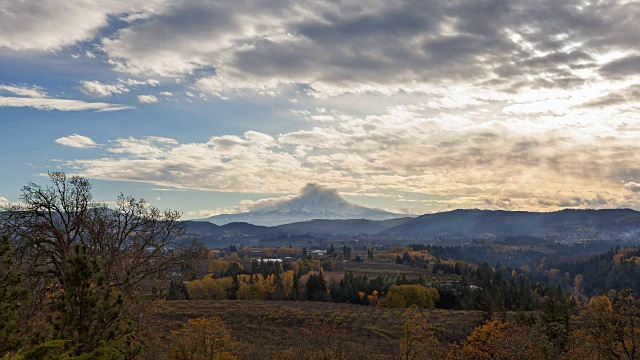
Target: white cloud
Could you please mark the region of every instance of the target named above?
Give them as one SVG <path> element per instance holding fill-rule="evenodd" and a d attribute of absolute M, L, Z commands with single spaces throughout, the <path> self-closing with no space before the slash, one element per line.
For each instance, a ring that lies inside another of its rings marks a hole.
<path fill-rule="evenodd" d="M 73 161 L 67 164 L 89 178 L 137 181 L 178 188 L 222 191 L 289 194 L 310 182 L 322 183 L 346 193 L 376 196 L 382 193 L 392 196 L 418 192 L 435 198 L 416 203 L 424 211 L 446 210 L 450 207 L 477 207 L 549 210 L 567 206 L 594 206 L 598 203 L 614 206 L 631 206 L 640 199 L 640 194 L 620 191 L 620 178 L 640 178 L 640 171 L 628 165 L 640 162 L 640 146 L 633 137 L 611 137 L 592 134 L 591 129 L 566 128 L 561 119 L 542 128 L 532 130 L 513 119 L 489 122 L 472 122 L 462 117 L 452 117 L 445 113 L 429 117 L 422 115 L 430 108 L 419 105 L 411 107 L 394 107 L 384 114 L 363 117 L 335 115 L 344 119 L 337 127 L 333 122 L 322 122 L 316 128 L 288 132 L 275 137 L 260 132 L 246 132 L 243 136 L 227 135 L 211 137 L 207 142 L 185 144 L 151 138 L 127 138 L 114 141 L 108 157 Z"/>
<path fill-rule="evenodd" d="M 297 195 L 287 195 L 275 198 L 267 198 L 256 200 L 240 200 L 239 205 L 232 206 L 198 210 L 185 214 L 191 218 L 203 218 L 223 214 L 233 214 L 246 212 L 276 205 L 294 198 Z"/>
<path fill-rule="evenodd" d="M 139 102 L 142 103 L 156 103 L 158 102 L 158 98 L 156 96 L 152 95 L 138 95 L 137 97 Z"/>
<path fill-rule="evenodd" d="M 44 93 L 42 89 L 38 87 L 30 87 L 18 86 L 4 85 L 0 84 L 0 91 L 8 92 L 19 96 L 30 97 L 36 97 L 43 98 L 48 96 Z"/>
<path fill-rule="evenodd" d="M 5 206 L 10 205 L 11 202 L 6 198 L 1 196 L 0 197 L 0 207 L 1 207 Z"/>
<path fill-rule="evenodd" d="M 89 110 L 102 111 L 113 111 L 132 108 L 124 105 L 98 102 L 87 102 L 79 100 L 63 99 L 53 98 L 47 95 L 42 88 L 34 86 L 33 87 L 4 85 L 0 84 L 0 103 L 0 107 L 27 107 L 42 110 L 77 111 Z M 8 92 L 19 96 L 2 96 L 1 92 Z"/>
<path fill-rule="evenodd" d="M 174 139 L 170 138 L 163 137 L 149 136 L 150 137 L 146 137 L 146 139 L 160 143 L 171 144 L 177 145 L 178 143 L 178 141 Z"/>
<path fill-rule="evenodd" d="M 136 156 L 161 156 L 166 150 L 160 147 L 163 144 L 172 144 L 174 143 L 165 141 L 164 138 L 153 138 L 153 137 L 142 139 L 136 139 L 132 137 L 127 138 L 123 138 L 112 141 L 113 145 L 108 148 L 107 151 L 118 154 L 124 154 Z"/>
<path fill-rule="evenodd" d="M 127 86 L 131 87 L 134 86 L 139 86 L 148 85 L 154 87 L 160 85 L 160 81 L 154 79 L 140 80 L 128 78 L 129 79 L 118 79 L 118 83 Z"/>
<path fill-rule="evenodd" d="M 170 97 L 175 95 L 171 92 L 165 91 L 158 93 L 162 96 Z"/>
<path fill-rule="evenodd" d="M 68 136 L 59 138 L 55 140 L 56 143 L 65 146 L 77 148 L 88 148 L 98 146 L 91 138 L 76 134 L 73 134 Z"/>
<path fill-rule="evenodd" d="M 124 84 L 105 84 L 98 81 L 81 81 L 80 91 L 88 95 L 100 97 L 106 97 L 110 96 L 114 94 L 120 94 L 125 93 L 130 91 Z"/>
<path fill-rule="evenodd" d="M 630 191 L 635 192 L 640 192 L 640 183 L 634 182 L 629 182 L 624 185 L 624 188 Z"/>
<path fill-rule="evenodd" d="M 0 107 L 28 107 L 40 110 L 78 111 L 94 110 L 97 111 L 112 111 L 130 109 L 132 107 L 123 105 L 98 102 L 86 102 L 78 100 L 47 98 L 33 98 L 11 97 L 4 97 L 0 96 Z"/>
<path fill-rule="evenodd" d="M 118 79 L 117 83 L 109 84 L 103 83 L 99 81 L 90 81 L 86 80 L 80 82 L 81 86 L 79 87 L 80 91 L 87 95 L 101 97 L 107 97 L 116 94 L 121 94 L 129 92 L 131 88 L 142 86 L 150 86 L 154 87 L 159 85 L 160 81 L 153 79 L 144 80 L 129 79 Z"/>
<path fill-rule="evenodd" d="M 12 50 L 23 51 L 29 50 L 44 51 L 57 50 L 67 46 L 91 39 L 98 34 L 98 30 L 108 24 L 109 16 L 119 14 L 131 12 L 140 12 L 145 13 L 154 9 L 159 9 L 162 2 L 158 1 L 118 0 L 106 2 L 85 0 L 69 0 L 65 1 L 47 0 L 33 2 L 26 0 L 0 2 L 0 48 L 4 47 Z"/>

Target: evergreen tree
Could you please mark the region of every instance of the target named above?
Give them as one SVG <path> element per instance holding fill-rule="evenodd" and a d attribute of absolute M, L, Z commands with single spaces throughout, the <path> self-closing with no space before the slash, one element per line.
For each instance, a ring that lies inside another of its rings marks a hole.
<path fill-rule="evenodd" d="M 228 298 L 231 300 L 236 300 L 237 298 L 237 293 L 240 287 L 239 279 L 237 274 L 233 276 L 233 281 L 228 293 Z"/>
<path fill-rule="evenodd" d="M 327 284 L 321 271 L 318 275 L 314 274 L 310 275 L 305 285 L 305 286 L 308 301 L 325 301 L 327 294 Z"/>
<path fill-rule="evenodd" d="M 100 267 L 96 258 L 88 255 L 85 247 L 75 244 L 73 253 L 68 257 L 68 270 L 64 277 L 66 287 L 55 297 L 53 305 L 54 315 L 49 318 L 54 328 L 54 338 L 66 341 L 67 348 L 72 350 L 76 355 L 102 353 L 107 349 L 111 352 L 115 352 L 121 355 L 114 358 L 130 357 L 140 350 L 128 344 L 133 330 L 130 324 L 123 319 L 124 296 L 108 284 L 100 273 Z"/>
<path fill-rule="evenodd" d="M 168 300 L 187 300 L 189 299 L 187 287 L 185 285 L 182 280 L 172 280 L 170 283 L 168 292 L 166 298 Z"/>
<path fill-rule="evenodd" d="M 571 329 L 570 326 L 570 321 L 568 301 L 561 295 L 555 296 L 546 296 L 544 301 L 543 312 L 541 316 L 542 329 L 549 340 L 551 342 L 558 352 L 563 352 L 568 344 Z"/>
<path fill-rule="evenodd" d="M 27 300 L 28 296 L 26 289 L 22 288 L 23 275 L 18 271 L 14 261 L 12 246 L 10 239 L 6 236 L 0 237 L 0 355 L 8 351 L 14 350 L 20 345 L 20 341 L 17 314 L 19 308 L 23 301 Z"/>

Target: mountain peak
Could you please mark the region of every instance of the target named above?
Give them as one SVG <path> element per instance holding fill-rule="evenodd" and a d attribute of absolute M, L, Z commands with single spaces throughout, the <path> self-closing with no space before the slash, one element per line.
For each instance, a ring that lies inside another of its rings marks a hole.
<path fill-rule="evenodd" d="M 397 214 L 377 209 L 368 208 L 351 203 L 340 196 L 337 190 L 315 183 L 309 183 L 303 187 L 297 196 L 280 199 L 275 199 L 259 206 L 248 212 L 237 214 L 228 214 L 218 215 L 205 219 L 220 225 L 235 221 L 243 221 L 257 225 L 278 225 L 295 222 L 306 221 L 316 219 L 359 219 L 382 220 L 401 217 L 406 215 Z"/>

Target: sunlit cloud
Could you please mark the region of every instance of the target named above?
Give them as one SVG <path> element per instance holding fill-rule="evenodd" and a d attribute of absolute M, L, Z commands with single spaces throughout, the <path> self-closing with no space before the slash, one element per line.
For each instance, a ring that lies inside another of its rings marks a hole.
<path fill-rule="evenodd" d="M 139 102 L 142 103 L 156 103 L 158 102 L 158 98 L 156 96 L 152 95 L 138 95 L 137 97 Z"/>
<path fill-rule="evenodd" d="M 98 34 L 98 30 L 107 25 L 110 16 L 126 12 L 140 12 L 145 13 L 160 5 L 161 1 L 122 1 L 118 0 L 105 3 L 98 1 L 73 0 L 61 2 L 53 0 L 46 0 L 33 3 L 22 1 L 3 2 L 0 6 L 0 48 L 6 48 L 18 51 L 34 50 L 39 51 L 53 51 L 83 41 L 90 40 Z"/>
<path fill-rule="evenodd" d="M 277 137 L 250 131 L 241 136 L 214 136 L 206 142 L 184 144 L 163 142 L 153 139 L 116 139 L 108 151 L 119 156 L 73 161 L 67 164 L 86 176 L 99 179 L 138 181 L 179 188 L 234 192 L 287 194 L 309 182 L 319 182 L 346 192 L 356 192 L 361 195 L 420 193 L 446 197 L 446 201 L 429 203 L 422 208 L 446 209 L 451 206 L 526 209 L 552 209 L 575 206 L 631 206 L 638 198 L 637 194 L 621 193 L 621 181 L 640 178 L 640 170 L 632 164 L 639 162 L 640 146 L 632 139 L 593 136 L 587 131 L 577 138 L 575 131 L 561 125 L 550 125 L 547 129 L 531 132 L 505 122 L 483 123 L 472 125 L 461 118 L 458 125 L 449 118 L 427 118 L 420 115 L 421 107 L 411 110 L 404 108 L 389 109 L 389 113 L 343 122 L 338 130 L 329 125 L 282 134 Z M 633 189 L 631 182 L 624 188 Z"/>
<path fill-rule="evenodd" d="M 130 109 L 131 107 L 125 105 L 97 102 L 87 102 L 79 100 L 53 98 L 47 95 L 42 88 L 21 86 L 4 85 L 0 84 L 0 107 L 21 107 L 32 108 L 40 110 L 79 111 L 91 110 L 100 111 L 112 111 Z M 1 92 L 9 93 L 18 96 L 3 96 Z"/>
<path fill-rule="evenodd" d="M 0 96 L 0 107 L 23 107 L 32 108 L 40 110 L 76 111 L 85 111 L 89 110 L 100 111 L 113 111 L 131 109 L 130 106 L 116 104 L 97 102 L 86 102 L 78 100 L 47 98 L 35 98 L 13 97 L 6 97 Z"/>
<path fill-rule="evenodd" d="M 71 135 L 67 136 L 56 139 L 55 142 L 60 145 L 76 148 L 87 148 L 96 147 L 97 145 L 91 138 L 84 136 L 76 134 Z"/>

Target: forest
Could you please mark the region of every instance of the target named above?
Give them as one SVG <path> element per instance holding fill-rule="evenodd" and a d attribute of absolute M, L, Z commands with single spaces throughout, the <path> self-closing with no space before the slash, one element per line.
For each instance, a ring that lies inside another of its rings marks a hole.
<path fill-rule="evenodd" d="M 539 245 L 535 238 L 501 239 L 496 243 L 464 247 L 414 244 L 409 246 L 351 246 L 347 241 L 331 243 L 324 248 L 235 246 L 206 248 L 195 239 L 184 237 L 185 225 L 177 212 L 157 209 L 141 199 L 121 194 L 112 205 L 95 202 L 87 179 L 50 172 L 48 185 L 30 183 L 23 187 L 20 203 L 7 206 L 0 214 L 0 358 L 7 360 L 50 359 L 496 359 L 640 359 L 640 298 L 640 249 L 610 246 L 595 256 L 572 256 L 562 248 L 547 256 L 535 256 L 521 249 Z M 497 250 L 525 260 L 502 264 L 480 256 Z"/>

